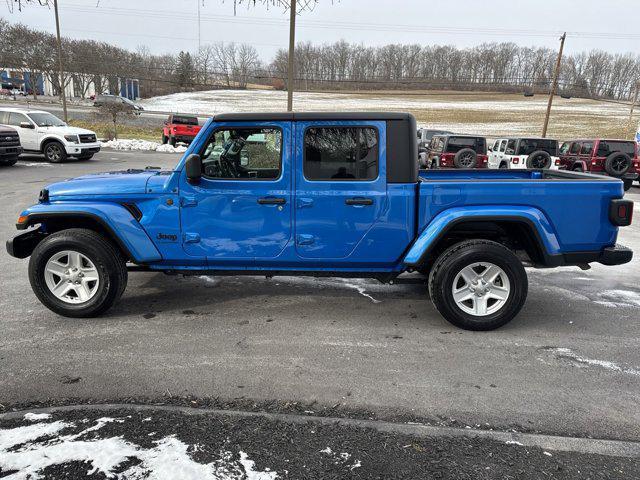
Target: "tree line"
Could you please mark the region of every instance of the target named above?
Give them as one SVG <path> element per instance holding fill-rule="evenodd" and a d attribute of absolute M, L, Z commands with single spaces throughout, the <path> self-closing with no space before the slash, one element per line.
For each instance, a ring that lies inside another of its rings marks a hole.
<path fill-rule="evenodd" d="M 545 92 L 549 90 L 557 53 L 553 49 L 538 47 L 522 47 L 510 42 L 484 44 L 470 48 L 434 45 L 427 46 L 390 44 L 378 47 L 371 47 L 339 41 L 329 45 L 317 45 L 307 42 L 297 44 L 295 60 L 295 88 L 305 90 L 402 89 L 467 90 L 516 92 L 521 91 Z M 174 54 L 154 55 L 145 47 L 130 51 L 105 42 L 63 38 L 64 84 L 72 83 L 76 97 L 85 97 L 92 82 L 99 91 L 113 91 L 118 77 L 140 79 L 141 96 L 147 97 L 185 91 L 219 88 L 245 88 L 251 84 L 265 85 L 280 89 L 286 88 L 287 68 L 287 51 L 281 48 L 269 62 L 260 58 L 256 49 L 249 44 L 217 43 L 204 45 L 196 51 Z M 631 54 L 614 54 L 598 50 L 564 56 L 559 79 L 560 91 L 569 95 L 590 98 L 630 99 L 640 79 L 640 56 Z M 0 51 L 0 67 L 43 75 L 49 79 L 57 91 L 60 85 L 57 64 L 54 35 L 0 19 L 0 37 L 4 46 Z"/>

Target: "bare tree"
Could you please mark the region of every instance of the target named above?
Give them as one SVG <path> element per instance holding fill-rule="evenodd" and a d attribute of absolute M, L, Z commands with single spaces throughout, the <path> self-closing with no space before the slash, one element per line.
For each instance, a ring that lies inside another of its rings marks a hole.
<path fill-rule="evenodd" d="M 130 107 L 120 102 L 109 102 L 101 105 L 98 110 L 98 116 L 106 119 L 112 123 L 113 129 L 108 136 L 112 134 L 114 139 L 118 140 L 118 122 L 122 116 L 132 115 L 132 111 Z"/>

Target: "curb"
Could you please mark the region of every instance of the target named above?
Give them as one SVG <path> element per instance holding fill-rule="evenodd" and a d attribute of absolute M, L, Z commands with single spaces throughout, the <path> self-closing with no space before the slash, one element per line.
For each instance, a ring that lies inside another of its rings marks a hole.
<path fill-rule="evenodd" d="M 26 412 L 43 413 L 69 412 L 78 410 L 93 411 L 107 411 L 120 410 L 178 412 L 187 415 L 213 415 L 242 418 L 252 418 L 259 417 L 273 421 L 299 424 L 316 423 L 322 425 L 336 425 L 359 428 L 368 428 L 387 433 L 409 435 L 419 437 L 461 437 L 486 439 L 506 443 L 515 441 L 514 446 L 535 447 L 545 450 L 569 452 L 631 458 L 640 458 L 640 442 L 571 437 L 539 434 L 435 426 L 422 424 L 396 423 L 383 421 L 314 416 L 310 415 L 272 413 L 185 407 L 168 405 L 106 404 L 94 405 L 76 405 L 31 409 L 0 414 L 0 420 L 21 419 Z"/>

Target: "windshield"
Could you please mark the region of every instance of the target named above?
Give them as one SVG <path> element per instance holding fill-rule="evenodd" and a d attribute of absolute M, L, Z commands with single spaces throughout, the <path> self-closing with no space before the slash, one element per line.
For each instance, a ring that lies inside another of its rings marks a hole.
<path fill-rule="evenodd" d="M 31 120 L 35 122 L 38 126 L 42 127 L 51 126 L 65 126 L 66 124 L 60 119 L 50 113 L 46 112 L 40 113 L 29 113 L 28 115 Z"/>

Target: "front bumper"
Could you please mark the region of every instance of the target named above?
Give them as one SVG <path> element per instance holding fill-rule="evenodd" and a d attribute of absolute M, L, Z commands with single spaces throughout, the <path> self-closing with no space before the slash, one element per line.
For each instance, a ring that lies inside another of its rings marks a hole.
<path fill-rule="evenodd" d="M 5 147 L 0 146 L 0 157 L 13 157 L 17 156 L 21 154 L 23 150 L 21 146 L 17 146 Z"/>
<path fill-rule="evenodd" d="M 26 258 L 31 255 L 31 254 L 39 242 L 47 236 L 38 229 L 33 229 L 18 235 L 6 242 L 6 251 L 13 257 L 21 259 Z"/>
<path fill-rule="evenodd" d="M 100 152 L 101 144 L 97 142 L 93 143 L 66 144 L 65 149 L 68 155 L 77 155 L 94 154 Z"/>

